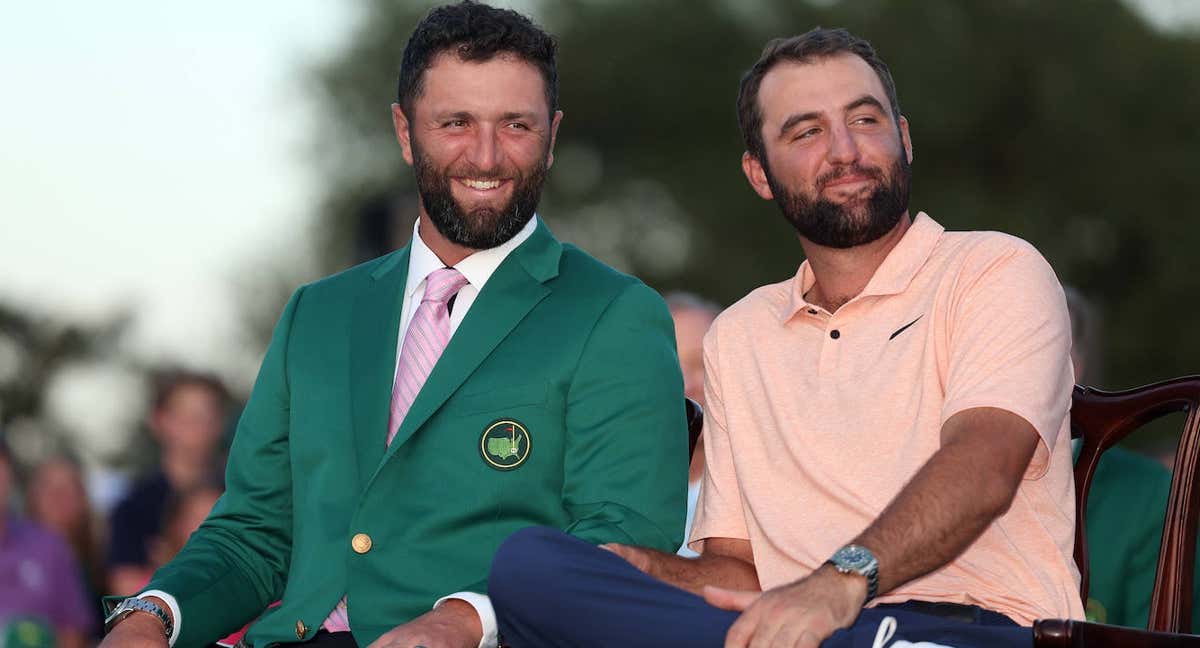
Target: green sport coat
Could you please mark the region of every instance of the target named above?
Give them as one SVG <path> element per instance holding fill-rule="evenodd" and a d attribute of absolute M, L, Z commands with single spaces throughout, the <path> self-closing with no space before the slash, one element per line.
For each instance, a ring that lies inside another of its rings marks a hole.
<path fill-rule="evenodd" d="M 593 543 L 616 541 L 672 551 L 681 543 L 685 513 L 687 454 L 682 385 L 670 316 L 660 296 L 639 281 L 608 268 L 573 246 L 560 244 L 541 222 L 533 235 L 506 257 L 475 300 L 410 409 L 391 445 L 385 448 L 400 315 L 409 257 L 409 247 L 298 289 L 283 311 L 236 433 L 227 468 L 227 492 L 178 556 L 157 572 L 148 587 L 172 593 L 181 607 L 179 648 L 205 645 L 242 626 L 281 598 L 282 605 L 263 614 L 246 636 L 253 646 L 310 639 L 343 594 L 348 595 L 349 619 L 358 645 L 367 646 L 381 634 L 428 611 L 437 598 L 458 591 L 485 592 L 490 561 L 497 546 L 512 532 L 530 525 L 550 525 Z"/>

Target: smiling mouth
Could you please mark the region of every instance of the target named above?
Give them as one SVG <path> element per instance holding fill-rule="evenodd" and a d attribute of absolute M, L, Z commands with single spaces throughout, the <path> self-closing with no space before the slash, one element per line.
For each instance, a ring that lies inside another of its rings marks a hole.
<path fill-rule="evenodd" d="M 855 184 L 865 182 L 869 182 L 872 178 L 862 175 L 853 175 L 851 176 L 845 176 L 826 183 L 826 188 L 840 186 L 850 184 Z"/>
<path fill-rule="evenodd" d="M 466 187 L 478 191 L 490 191 L 498 188 L 505 182 L 500 179 L 483 180 L 467 178 L 458 178 L 457 180 Z"/>

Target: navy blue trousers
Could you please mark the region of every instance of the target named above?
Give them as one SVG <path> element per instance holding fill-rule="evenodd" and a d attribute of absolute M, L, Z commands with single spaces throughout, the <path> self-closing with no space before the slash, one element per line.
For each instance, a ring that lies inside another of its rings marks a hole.
<path fill-rule="evenodd" d="M 553 529 L 532 527 L 517 532 L 503 543 L 495 555 L 489 580 L 489 594 L 495 610 L 503 643 L 514 648 L 620 647 L 625 648 L 721 648 L 727 631 L 740 614 L 711 606 L 700 597 L 646 575 L 615 555 Z M 928 613 L 929 605 L 916 602 L 865 608 L 852 626 L 837 632 L 821 644 L 825 648 L 875 648 L 881 624 L 887 624 L 882 633 L 890 637 L 881 647 L 921 642 L 958 648 L 1003 648 L 1032 646 L 1032 631 L 999 614 L 977 608 L 957 607 L 971 619 L 958 619 Z"/>

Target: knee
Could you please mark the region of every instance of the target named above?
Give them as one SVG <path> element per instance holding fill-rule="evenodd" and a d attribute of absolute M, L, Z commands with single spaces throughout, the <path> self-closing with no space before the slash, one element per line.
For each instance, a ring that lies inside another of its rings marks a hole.
<path fill-rule="evenodd" d="M 512 534 L 497 549 L 491 565 L 489 579 L 489 594 L 493 597 L 519 596 L 522 592 L 532 590 L 543 590 L 548 582 L 553 582 L 553 575 L 557 570 L 554 563 L 559 552 L 555 551 L 555 545 L 563 536 L 562 532 L 548 527 L 527 527 Z"/>

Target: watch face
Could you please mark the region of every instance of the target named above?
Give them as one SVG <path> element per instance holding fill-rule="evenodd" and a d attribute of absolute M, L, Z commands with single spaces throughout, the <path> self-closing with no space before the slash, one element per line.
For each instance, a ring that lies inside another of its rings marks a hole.
<path fill-rule="evenodd" d="M 876 561 L 874 557 L 869 551 L 862 547 L 854 545 L 850 545 L 839 549 L 834 555 L 833 560 L 838 566 L 855 571 L 861 571 L 870 568 Z"/>

